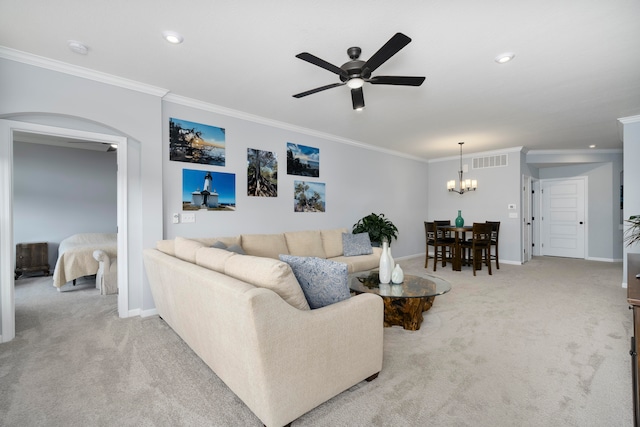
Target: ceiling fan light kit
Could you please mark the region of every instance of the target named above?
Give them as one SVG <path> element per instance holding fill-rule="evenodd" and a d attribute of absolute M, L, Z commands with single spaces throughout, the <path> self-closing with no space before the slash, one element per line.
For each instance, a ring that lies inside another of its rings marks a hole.
<path fill-rule="evenodd" d="M 409 86 L 420 86 L 424 81 L 426 77 L 390 76 L 379 76 L 371 77 L 372 73 L 380 66 L 407 45 L 412 39 L 401 33 L 397 33 L 367 61 L 360 60 L 361 49 L 357 47 L 351 47 L 346 51 L 351 60 L 338 67 L 307 52 L 299 53 L 296 57 L 327 70 L 339 76 L 340 82 L 327 85 L 293 95 L 294 98 L 299 98 L 342 85 L 347 85 L 351 90 L 353 110 L 362 110 L 365 106 L 362 88 L 365 82 L 373 84 Z"/>

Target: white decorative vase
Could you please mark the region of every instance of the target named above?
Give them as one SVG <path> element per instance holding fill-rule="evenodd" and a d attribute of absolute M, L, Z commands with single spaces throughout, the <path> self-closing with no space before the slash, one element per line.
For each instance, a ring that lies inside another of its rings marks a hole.
<path fill-rule="evenodd" d="M 404 278 L 404 274 L 399 264 L 398 265 L 397 263 L 392 272 L 392 276 L 391 279 L 392 283 L 397 284 L 399 284 L 403 282 Z"/>
<path fill-rule="evenodd" d="M 383 242 L 382 252 L 379 263 L 379 279 L 380 283 L 384 284 L 388 284 L 391 279 L 391 271 L 392 267 L 390 259 L 388 252 L 389 249 L 388 242 Z"/>
<path fill-rule="evenodd" d="M 390 260 L 391 269 L 392 273 L 395 265 L 395 262 L 391 252 L 391 248 L 389 244 L 388 251 L 387 249 L 388 256 Z"/>

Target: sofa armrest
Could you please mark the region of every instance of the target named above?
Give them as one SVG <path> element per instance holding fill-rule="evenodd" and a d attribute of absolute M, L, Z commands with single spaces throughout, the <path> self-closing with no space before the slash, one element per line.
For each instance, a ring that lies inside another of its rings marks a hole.
<path fill-rule="evenodd" d="M 246 366 L 250 371 L 251 385 L 263 399 L 263 404 L 251 409 L 268 425 L 284 425 L 345 390 L 377 373 L 382 369 L 383 351 L 383 301 L 379 296 L 371 294 L 361 294 L 323 308 L 307 311 L 298 310 L 287 304 L 271 291 L 256 288 L 252 306 L 253 324 L 249 330 L 255 331 L 255 340 L 248 354 L 256 358 Z M 273 414 L 273 408 L 280 408 L 279 413 Z"/>

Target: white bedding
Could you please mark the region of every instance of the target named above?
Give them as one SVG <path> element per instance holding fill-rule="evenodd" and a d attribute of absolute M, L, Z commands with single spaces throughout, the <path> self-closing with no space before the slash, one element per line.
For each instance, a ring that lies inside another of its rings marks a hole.
<path fill-rule="evenodd" d="M 83 233 L 73 235 L 65 239 L 60 243 L 58 251 L 58 259 L 55 266 L 53 278 L 53 286 L 59 288 L 68 282 L 83 276 L 94 275 L 97 273 L 99 265 L 93 256 L 93 250 L 100 249 L 111 257 L 117 256 L 117 234 L 113 233 Z"/>

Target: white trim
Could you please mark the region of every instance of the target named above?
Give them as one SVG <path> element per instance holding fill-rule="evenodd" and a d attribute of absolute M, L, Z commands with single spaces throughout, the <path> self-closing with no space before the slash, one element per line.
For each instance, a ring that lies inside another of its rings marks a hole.
<path fill-rule="evenodd" d="M 15 263 L 15 253 L 13 247 L 13 155 L 12 130 L 8 121 L 0 120 L 0 217 L 4 220 L 0 222 L 0 253 L 4 254 L 0 259 L 0 305 L 2 342 L 11 341 L 15 336 L 14 278 L 13 267 Z"/>
<path fill-rule="evenodd" d="M 240 111 L 231 109 L 191 98 L 178 95 L 172 93 L 168 93 L 163 97 L 163 101 L 169 102 L 185 106 L 228 116 L 272 127 L 308 135 L 344 144 L 355 146 L 362 149 L 366 149 L 376 151 L 395 156 L 423 162 L 428 161 L 422 158 L 356 141 L 330 134 L 270 119 Z"/>
<path fill-rule="evenodd" d="M 71 75 L 136 91 L 159 97 L 166 95 L 169 90 L 116 76 L 63 62 L 27 53 L 2 46 L 0 46 L 0 58 L 3 58 Z"/>
<path fill-rule="evenodd" d="M 629 124 L 640 122 L 640 115 L 636 115 L 634 116 L 630 116 L 616 119 L 621 123 L 624 124 L 624 125 Z"/>
<path fill-rule="evenodd" d="M 139 312 L 140 317 L 148 317 L 156 315 L 160 315 L 159 314 L 156 308 L 152 309 L 144 310 L 138 310 Z"/>
<path fill-rule="evenodd" d="M 575 154 L 587 154 L 591 155 L 606 154 L 619 154 L 624 151 L 621 149 L 558 149 L 556 150 L 530 150 L 527 152 L 527 156 L 532 155 L 552 155 Z"/>
<path fill-rule="evenodd" d="M 624 261 L 621 259 L 604 258 L 594 257 L 586 257 L 585 260 L 592 261 L 606 262 L 613 263 L 621 263 Z"/>
<path fill-rule="evenodd" d="M 127 317 L 128 304 L 127 249 L 128 236 L 127 229 L 127 158 L 127 138 L 118 136 L 55 127 L 32 123 L 6 120 L 0 120 L 0 160 L 2 179 L 0 186 L 0 207 L 2 216 L 5 220 L 0 223 L 0 253 L 11 254 L 0 258 L 0 290 L 2 322 L 2 339 L 8 341 L 15 337 L 15 302 L 13 268 L 15 255 L 13 245 L 13 132 L 16 131 L 87 140 L 112 144 L 118 144 L 118 214 L 118 251 L 123 250 L 124 254 L 118 254 L 118 286 L 119 290 L 118 303 L 119 317 Z"/>

